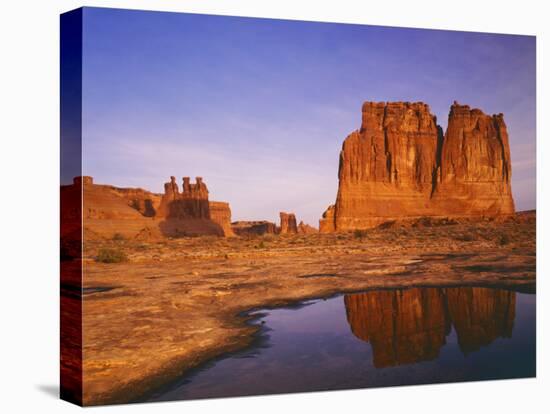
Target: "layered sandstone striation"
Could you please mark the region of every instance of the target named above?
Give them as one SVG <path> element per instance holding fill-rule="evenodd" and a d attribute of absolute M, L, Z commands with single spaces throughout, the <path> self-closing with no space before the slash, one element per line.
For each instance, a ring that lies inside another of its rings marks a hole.
<path fill-rule="evenodd" d="M 146 217 L 152 217 L 156 216 L 162 198 L 162 194 L 156 194 L 140 188 L 120 188 L 112 186 L 105 186 L 108 187 L 114 192 L 127 200 L 128 205 Z"/>
<path fill-rule="evenodd" d="M 460 349 L 465 355 L 491 343 L 499 337 L 511 337 L 515 317 L 516 292 L 481 287 L 461 287 L 457 288 L 418 288 L 368 292 L 344 296 L 348 323 L 354 335 L 360 339 L 371 343 L 373 351 L 373 364 L 379 368 L 432 360 L 437 357 L 453 326 L 457 334 Z"/>
<path fill-rule="evenodd" d="M 506 127 L 502 114 L 489 116 L 480 111 L 455 102 L 450 109 L 448 126 L 445 136 L 427 104 L 403 102 L 382 103 L 364 102 L 362 109 L 362 121 L 360 129 L 350 134 L 345 140 L 340 154 L 339 181 L 336 203 L 328 208 L 320 221 L 320 231 L 325 232 L 369 228 L 390 220 L 430 216 L 457 217 L 509 215 L 515 213 L 511 190 L 511 169 L 510 152 Z"/>
<path fill-rule="evenodd" d="M 231 211 L 229 203 L 225 202 L 215 201 L 209 201 L 210 220 L 220 226 L 223 231 L 223 236 L 229 236 L 234 234 L 232 229 L 231 218 Z"/>
<path fill-rule="evenodd" d="M 296 218 L 294 213 L 280 212 L 280 225 L 279 234 L 294 234 L 298 233 Z"/>
<path fill-rule="evenodd" d="M 493 216 L 514 214 L 515 210 L 511 189 L 511 158 L 508 134 L 503 114 L 488 116 L 478 109 L 471 109 L 466 105 L 460 105 L 455 102 L 450 109 L 448 125 L 441 151 L 441 161 L 437 173 L 434 189 L 433 202 L 436 212 L 443 212 L 455 215 L 474 215 Z"/>

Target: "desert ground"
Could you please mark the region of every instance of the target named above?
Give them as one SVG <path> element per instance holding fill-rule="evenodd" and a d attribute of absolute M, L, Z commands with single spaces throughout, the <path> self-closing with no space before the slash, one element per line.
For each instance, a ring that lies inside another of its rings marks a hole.
<path fill-rule="evenodd" d="M 258 327 L 249 323 L 250 317 L 245 313 L 253 309 L 281 306 L 313 298 L 326 297 L 334 294 L 387 287 L 479 285 L 506 287 L 533 291 L 535 287 L 536 218 L 534 212 L 525 212 L 503 219 L 462 220 L 422 219 L 410 222 L 393 223 L 370 230 L 333 233 L 223 237 L 210 236 L 171 238 L 145 241 L 116 235 L 110 239 L 85 236 L 83 271 L 83 359 L 84 405 L 122 403 L 141 399 L 210 359 L 249 346 L 254 340 Z"/>

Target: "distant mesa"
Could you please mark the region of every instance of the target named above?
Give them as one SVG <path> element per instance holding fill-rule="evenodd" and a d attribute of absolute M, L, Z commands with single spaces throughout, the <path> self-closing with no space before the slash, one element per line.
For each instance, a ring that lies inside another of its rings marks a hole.
<path fill-rule="evenodd" d="M 183 177 L 180 188 L 174 175 L 164 185 L 164 194 L 158 194 L 139 188 L 122 188 L 109 185 L 95 184 L 93 178 L 89 176 L 74 177 L 72 185 L 61 186 L 61 207 L 63 219 L 62 237 L 71 234 L 73 240 L 80 231 L 82 217 L 84 221 L 84 232 L 87 238 L 101 237 L 108 238 L 118 235 L 129 238 L 146 239 L 162 237 L 171 237 L 213 235 L 219 236 L 312 233 L 318 230 L 302 222 L 297 226 L 295 213 L 280 212 L 280 226 L 268 221 L 239 221 L 231 222 L 231 211 L 229 203 L 209 200 L 209 190 L 202 177 L 197 177 L 193 183 L 189 177 Z M 83 203 L 79 201 L 82 193 Z"/>
<path fill-rule="evenodd" d="M 319 227 L 321 232 L 330 232 L 369 228 L 391 220 L 431 216 L 436 217 L 470 217 L 511 215 L 515 211 L 511 188 L 511 162 L 507 130 L 502 114 L 488 116 L 480 110 L 454 102 L 450 109 L 447 130 L 445 134 L 427 105 L 421 102 L 414 103 L 404 102 L 364 102 L 362 109 L 362 121 L 360 129 L 353 132 L 345 139 L 341 150 L 338 175 L 339 183 L 335 204 L 328 207 L 320 220 Z"/>
<path fill-rule="evenodd" d="M 352 333 L 358 338 L 371 344 L 373 352 L 373 363 L 375 367 L 380 368 L 433 360 L 437 358 L 453 325 L 458 338 L 459 349 L 466 355 L 489 344 L 499 337 L 511 338 L 515 317 L 516 292 L 478 287 L 463 287 L 461 288 L 419 288 L 379 291 L 345 295 L 344 299 L 347 317 Z"/>
<path fill-rule="evenodd" d="M 308 234 L 315 233 L 319 230 L 301 221 L 297 226 L 295 214 L 293 213 L 280 212 L 280 224 L 278 227 L 275 223 L 264 220 L 262 221 L 236 221 L 231 224 L 234 233 L 238 235 L 253 235 L 276 234 Z"/>
<path fill-rule="evenodd" d="M 268 221 L 263 220 L 261 221 L 237 221 L 230 224 L 234 233 L 240 236 L 253 235 L 276 234 L 278 230 L 276 224 Z"/>
<path fill-rule="evenodd" d="M 231 236 L 233 232 L 231 226 L 231 211 L 228 202 L 210 201 L 208 189 L 201 177 L 197 177 L 196 182 L 192 184 L 187 176 L 183 178 L 182 193 L 173 176 L 165 186 L 164 194 L 158 194 L 139 188 L 121 188 L 108 185 L 95 184 L 91 176 L 74 177 L 73 184 L 61 187 L 61 213 L 64 218 L 62 237 L 80 227 L 80 217 L 84 218 L 84 232 L 91 236 L 112 237 L 115 233 L 128 237 L 167 237 L 206 235 Z M 83 195 L 82 205 L 80 205 L 81 190 Z"/>

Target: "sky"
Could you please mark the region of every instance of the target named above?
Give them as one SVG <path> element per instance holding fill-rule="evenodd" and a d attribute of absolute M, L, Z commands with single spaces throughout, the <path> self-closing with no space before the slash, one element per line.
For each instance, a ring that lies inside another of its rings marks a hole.
<path fill-rule="evenodd" d="M 230 202 L 233 220 L 278 220 L 280 210 L 295 212 L 298 219 L 316 226 L 322 213 L 336 199 L 339 152 L 346 135 L 359 128 L 363 101 L 424 101 L 445 130 L 450 105 L 455 101 L 481 109 L 488 114 L 503 113 L 508 128 L 512 158 L 512 188 L 517 210 L 535 209 L 536 83 L 535 37 L 312 22 L 93 8 L 84 8 L 82 101 L 83 173 L 94 177 L 95 182 L 124 187 L 139 187 L 160 193 L 169 177 L 202 176 L 210 191 L 210 199 Z"/>

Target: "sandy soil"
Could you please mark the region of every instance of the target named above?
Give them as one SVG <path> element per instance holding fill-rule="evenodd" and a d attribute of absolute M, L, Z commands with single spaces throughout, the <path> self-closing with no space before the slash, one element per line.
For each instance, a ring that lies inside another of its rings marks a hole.
<path fill-rule="evenodd" d="M 394 227 L 363 232 L 285 236 L 272 235 L 243 238 L 200 237 L 157 241 L 117 240 L 88 240 L 85 245 L 83 326 L 84 386 L 84 404 L 89 405 L 128 402 L 146 397 L 151 391 L 168 383 L 209 359 L 246 346 L 252 342 L 257 328 L 248 324 L 244 312 L 253 308 L 278 306 L 301 300 L 372 288 L 471 284 L 535 288 L 535 214 L 524 214 L 503 222 L 491 221 L 454 223 L 435 226 L 429 223 L 416 227 Z M 124 252 L 129 260 L 122 263 L 100 263 L 95 260 L 101 248 Z"/>

